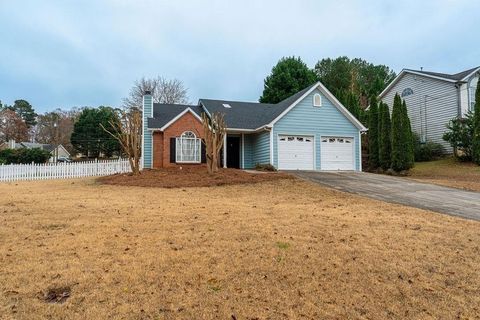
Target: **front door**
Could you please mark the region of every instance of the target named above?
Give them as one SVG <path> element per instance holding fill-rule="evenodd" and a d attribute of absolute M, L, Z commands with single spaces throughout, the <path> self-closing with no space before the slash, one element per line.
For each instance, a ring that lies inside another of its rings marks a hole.
<path fill-rule="evenodd" d="M 240 138 L 238 137 L 228 137 L 227 135 L 227 167 L 230 168 L 240 168 Z"/>

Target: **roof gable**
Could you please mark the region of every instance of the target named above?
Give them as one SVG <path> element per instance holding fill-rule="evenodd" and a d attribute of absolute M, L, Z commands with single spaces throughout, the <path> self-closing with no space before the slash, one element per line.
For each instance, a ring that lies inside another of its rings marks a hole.
<path fill-rule="evenodd" d="M 203 110 L 200 106 L 192 105 L 170 104 L 163 104 L 153 103 L 153 117 L 147 119 L 147 125 L 148 129 L 152 130 L 163 130 L 170 125 L 180 118 L 181 116 L 187 112 L 191 112 L 193 115 L 199 119 L 201 119 L 201 115 Z"/>
<path fill-rule="evenodd" d="M 332 104 L 335 107 L 356 127 L 361 131 L 366 131 L 367 129 L 360 121 L 353 116 L 333 94 L 320 82 L 318 82 L 313 85 L 303 90 L 294 96 L 297 99 L 288 101 L 289 105 L 284 111 L 269 124 L 269 126 L 273 126 L 277 122 L 283 117 L 291 110 L 297 105 L 305 99 L 315 90 L 319 90 L 322 95 L 328 99 Z"/>
<path fill-rule="evenodd" d="M 448 82 L 455 83 L 464 81 L 470 76 L 476 72 L 480 72 L 480 67 L 476 67 L 454 74 L 450 74 L 419 70 L 407 69 L 403 69 L 391 83 L 379 94 L 379 98 L 382 98 L 401 78 L 407 73 L 413 74 L 430 78 Z"/>

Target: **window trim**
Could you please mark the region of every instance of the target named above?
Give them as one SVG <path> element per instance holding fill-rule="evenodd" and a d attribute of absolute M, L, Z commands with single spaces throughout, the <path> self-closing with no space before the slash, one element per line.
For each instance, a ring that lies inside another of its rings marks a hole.
<path fill-rule="evenodd" d="M 321 107 L 322 105 L 322 98 L 321 94 L 317 93 L 316 92 L 313 96 L 313 106 L 316 107 Z M 316 104 L 316 100 L 317 96 L 319 99 L 319 104 Z"/>
<path fill-rule="evenodd" d="M 175 163 L 192 164 L 197 164 L 201 163 L 201 139 L 196 136 L 192 131 L 184 131 L 180 136 L 175 138 Z M 193 144 L 194 148 L 193 157 L 197 160 L 181 160 L 183 154 L 182 149 L 183 151 L 183 142 L 188 140 L 193 140 Z M 191 135 L 191 137 L 186 137 L 187 135 Z"/>

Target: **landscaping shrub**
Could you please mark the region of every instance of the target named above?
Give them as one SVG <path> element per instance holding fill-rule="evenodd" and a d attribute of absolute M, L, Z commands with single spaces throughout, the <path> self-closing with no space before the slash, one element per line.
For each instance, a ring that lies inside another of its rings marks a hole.
<path fill-rule="evenodd" d="M 392 112 L 391 124 L 392 126 L 391 134 L 392 144 L 392 149 L 391 168 L 396 172 L 407 170 L 413 167 L 414 161 L 414 152 L 413 139 L 411 131 L 410 121 L 408 117 L 406 105 L 405 103 L 398 94 L 395 94 Z"/>
<path fill-rule="evenodd" d="M 259 171 L 267 171 L 274 172 L 278 170 L 272 165 L 270 164 L 262 164 L 258 163 L 255 165 L 255 169 Z"/>
<path fill-rule="evenodd" d="M 7 149 L 0 151 L 0 163 L 9 164 L 28 164 L 33 162 L 36 163 L 43 163 L 47 162 L 50 157 L 50 153 L 48 151 L 38 148 L 31 149 Z"/>
<path fill-rule="evenodd" d="M 445 150 L 441 144 L 430 141 L 426 141 L 425 143 L 422 143 L 418 135 L 414 134 L 415 139 L 414 150 L 414 157 L 416 162 L 429 161 L 436 160 L 440 158 L 445 154 Z"/>
<path fill-rule="evenodd" d="M 473 114 L 474 113 L 470 112 L 466 114 L 465 118 L 460 119 L 458 118 L 452 119 L 447 126 L 448 132 L 444 133 L 443 138 L 446 141 L 454 148 L 455 152 L 455 156 L 459 159 L 463 161 L 471 161 L 473 153 L 473 147 L 472 143 L 474 132 L 474 125 Z"/>

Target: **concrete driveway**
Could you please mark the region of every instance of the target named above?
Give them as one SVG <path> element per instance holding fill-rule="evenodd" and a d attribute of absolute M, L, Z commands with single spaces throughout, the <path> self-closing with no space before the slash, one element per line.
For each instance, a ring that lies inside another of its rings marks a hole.
<path fill-rule="evenodd" d="M 423 183 L 404 178 L 368 173 L 340 172 L 319 172 L 297 171 L 291 173 L 303 179 L 340 190 L 361 195 L 380 200 L 438 212 L 461 217 L 480 221 L 480 193 Z"/>

